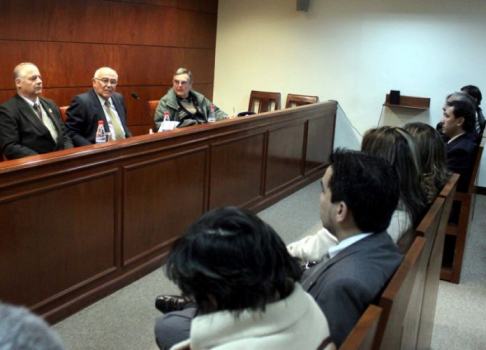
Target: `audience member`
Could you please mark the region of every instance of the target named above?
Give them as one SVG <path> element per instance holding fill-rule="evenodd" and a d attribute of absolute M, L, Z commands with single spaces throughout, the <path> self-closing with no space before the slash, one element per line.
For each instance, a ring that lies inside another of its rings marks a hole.
<path fill-rule="evenodd" d="M 5 304 L 0 302 L 0 349 L 5 350 L 62 350 L 63 348 L 60 338 L 55 332 L 51 330 L 44 320 L 22 307 L 17 307 Z"/>
<path fill-rule="evenodd" d="M 74 147 L 68 136 L 58 108 L 52 100 L 40 97 L 43 89 L 41 75 L 37 67 L 31 63 L 21 63 L 15 67 L 13 76 L 17 91 L 16 95 L 4 103 L 0 105 L 0 145 L 5 156 L 9 159 L 14 159 L 61 150 Z"/>
<path fill-rule="evenodd" d="M 156 110 L 154 120 L 157 129 L 159 128 L 163 120 L 165 112 L 169 112 L 169 117 L 171 121 L 180 121 L 179 127 L 183 127 L 198 124 L 207 123 L 210 110 L 212 103 L 202 94 L 192 89 L 193 81 L 193 77 L 192 72 L 184 68 L 179 68 L 175 73 L 173 77 L 173 87 L 168 91 L 166 95 L 161 98 Z M 216 120 L 224 120 L 228 115 L 216 106 L 214 106 L 215 116 Z"/>
<path fill-rule="evenodd" d="M 475 126 L 476 132 L 482 137 L 486 123 L 485 118 L 480 107 L 482 96 L 481 92 L 478 87 L 472 85 L 468 85 L 461 88 L 461 91 L 464 92 L 470 96 L 475 100 L 476 112 L 476 117 Z"/>
<path fill-rule="evenodd" d="M 446 149 L 443 141 L 439 133 L 432 126 L 418 122 L 405 124 L 404 129 L 414 137 L 418 150 L 421 162 L 423 186 L 427 196 L 427 204 L 430 205 L 436 198 L 450 177 L 451 173 L 446 166 Z"/>
<path fill-rule="evenodd" d="M 455 92 L 448 95 L 442 109 L 444 113 L 448 103 L 456 100 L 465 102 L 470 103 L 474 106 L 476 106 L 476 102 L 474 98 L 470 95 L 465 92 Z M 475 126 L 472 131 L 467 133 L 467 137 L 471 139 L 474 143 L 479 144 L 480 142 L 480 135 L 476 131 Z M 449 139 L 449 137 L 443 133 L 443 119 L 437 124 L 436 128 L 439 132 L 446 143 Z M 474 119 L 474 126 L 476 121 Z"/>
<path fill-rule="evenodd" d="M 314 349 L 334 348 L 330 341 L 328 325 L 325 317 L 312 297 L 303 291 L 297 282 L 301 275 L 300 268 L 287 252 L 284 243 L 272 228 L 250 212 L 228 207 L 206 214 L 192 224 L 184 235 L 176 241 L 169 255 L 165 269 L 169 278 L 177 284 L 185 297 L 195 303 L 180 311 L 173 312 L 158 320 L 155 329 L 157 343 L 162 350 L 168 348 L 174 341 L 180 326 L 188 328 L 180 338 L 187 340 L 175 345 L 172 349 L 260 349 Z M 174 297 L 166 298 L 164 302 L 166 307 Z M 171 326 L 172 320 L 177 324 Z M 190 338 L 187 332 L 190 327 Z"/>
<path fill-rule="evenodd" d="M 427 200 L 425 191 L 422 185 L 420 164 L 418 151 L 412 136 L 406 131 L 400 128 L 386 126 L 375 129 L 371 129 L 365 133 L 362 143 L 362 152 L 386 158 L 398 170 L 400 189 L 400 199 L 397 210 L 394 212 L 387 231 L 395 243 L 410 229 L 418 225 L 427 208 Z M 324 228 L 315 233 L 287 246 L 288 250 L 291 255 L 303 261 L 321 261 L 326 258 L 326 254 L 329 248 L 335 246 L 339 241 Z"/>
<path fill-rule="evenodd" d="M 457 190 L 461 192 L 466 192 L 468 187 L 475 158 L 477 149 L 477 145 L 472 141 L 470 136 L 474 131 L 475 110 L 474 106 L 471 102 L 464 100 L 454 100 L 447 103 L 444 112 L 444 116 L 441 122 L 442 124 L 443 132 L 450 140 L 446 142 L 447 162 L 447 168 L 453 172 L 460 174 Z"/>
<path fill-rule="evenodd" d="M 387 160 L 359 152 L 338 150 L 330 157 L 330 164 L 322 179 L 322 192 L 320 196 L 320 215 L 323 226 L 338 239 L 338 245 L 329 249 L 329 259 L 305 271 L 302 280 L 302 287 L 313 296 L 326 316 L 329 323 L 332 341 L 339 347 L 357 322 L 370 303 L 377 301 L 382 291 L 402 260 L 402 256 L 386 231 L 399 200 L 400 191 L 397 171 Z"/>
<path fill-rule="evenodd" d="M 75 147 L 94 144 L 99 121 L 103 121 L 105 131 L 110 134 L 110 140 L 119 140 L 131 137 L 131 134 L 126 124 L 126 108 L 123 96 L 115 92 L 118 81 L 118 76 L 115 70 L 108 67 L 102 67 L 96 71 L 92 80 L 93 89 L 85 93 L 75 96 L 66 112 L 66 125 Z"/>

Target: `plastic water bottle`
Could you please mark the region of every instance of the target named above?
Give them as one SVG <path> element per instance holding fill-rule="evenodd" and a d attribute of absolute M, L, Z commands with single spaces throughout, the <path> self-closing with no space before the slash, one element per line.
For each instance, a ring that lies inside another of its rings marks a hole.
<path fill-rule="evenodd" d="M 210 110 L 208 118 L 208 123 L 212 123 L 216 121 L 215 114 L 215 109 L 214 105 L 211 105 L 210 108 Z"/>
<path fill-rule="evenodd" d="M 171 130 L 170 123 L 169 112 L 164 112 L 164 118 L 162 124 L 162 131 L 169 131 Z"/>
<path fill-rule="evenodd" d="M 106 142 L 106 135 L 104 127 L 104 122 L 100 120 L 99 122 L 98 120 L 98 127 L 96 132 L 96 136 L 95 143 L 97 144 Z"/>

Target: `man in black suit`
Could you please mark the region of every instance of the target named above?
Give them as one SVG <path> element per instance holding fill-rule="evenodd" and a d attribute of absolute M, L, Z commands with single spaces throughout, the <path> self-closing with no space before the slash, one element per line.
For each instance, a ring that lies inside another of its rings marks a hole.
<path fill-rule="evenodd" d="M 131 137 L 131 134 L 126 124 L 126 108 L 123 96 L 115 92 L 118 81 L 118 76 L 115 70 L 108 67 L 102 67 L 96 71 L 92 80 L 93 89 L 85 93 L 75 96 L 66 112 L 66 125 L 69 135 L 73 141 L 75 147 L 94 144 L 98 127 L 98 121 L 103 121 L 105 132 L 110 134 L 110 140 L 119 140 Z"/>
<path fill-rule="evenodd" d="M 460 174 L 457 191 L 466 192 L 470 180 L 472 169 L 475 159 L 477 150 L 477 146 L 473 141 L 471 134 L 474 133 L 475 123 L 475 107 L 470 101 L 454 100 L 446 103 L 444 110 L 444 115 L 442 121 L 442 132 L 450 139 L 446 142 L 447 160 L 447 166 L 452 172 Z"/>
<path fill-rule="evenodd" d="M 31 63 L 21 63 L 14 68 L 14 80 L 17 90 L 17 94 L 6 102 L 0 105 L 0 145 L 5 156 L 9 159 L 16 159 L 65 149 L 74 147 L 66 132 L 59 110 L 55 103 L 51 100 L 40 97 L 42 90 L 42 82 L 41 75 L 37 67 Z"/>
<path fill-rule="evenodd" d="M 323 226 L 337 238 L 338 245 L 329 249 L 329 260 L 321 262 L 305 271 L 301 281 L 303 289 L 313 296 L 328 320 L 331 333 L 331 338 L 337 347 L 341 345 L 371 302 L 377 302 L 383 289 L 401 262 L 403 257 L 386 231 L 398 203 L 399 195 L 399 182 L 397 172 L 386 160 L 359 152 L 339 150 L 330 157 L 330 165 L 321 181 L 322 191 L 320 198 L 320 214 Z"/>

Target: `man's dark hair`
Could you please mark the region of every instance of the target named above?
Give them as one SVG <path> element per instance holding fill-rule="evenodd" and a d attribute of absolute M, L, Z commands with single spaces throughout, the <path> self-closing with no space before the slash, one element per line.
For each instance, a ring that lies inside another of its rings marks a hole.
<path fill-rule="evenodd" d="M 454 115 L 456 118 L 463 117 L 464 119 L 463 128 L 465 132 L 474 132 L 475 128 L 475 119 L 476 117 L 475 106 L 473 103 L 463 100 L 454 100 L 446 103 L 448 107 L 453 107 Z"/>
<path fill-rule="evenodd" d="M 472 85 L 467 85 L 463 87 L 462 86 L 461 91 L 462 91 L 473 97 L 476 101 L 478 107 L 481 104 L 482 96 L 480 89 L 476 86 Z"/>
<path fill-rule="evenodd" d="M 288 254 L 285 244 L 273 229 L 250 211 L 230 207 L 226 207 L 208 213 L 197 219 L 175 243 L 169 255 L 166 266 L 166 275 L 178 285 L 184 296 L 196 302 L 199 314 L 205 314 L 225 310 L 232 311 L 237 315 L 245 309 L 260 310 L 264 311 L 267 303 L 285 298 L 293 291 L 294 283 L 300 279 L 301 271 L 295 260 Z"/>
<path fill-rule="evenodd" d="M 329 187 L 332 193 L 331 200 L 332 204 L 343 200 L 351 212 L 357 227 L 363 232 L 370 232 L 377 233 L 386 230 L 390 223 L 392 215 L 396 208 L 398 203 L 400 192 L 398 175 L 396 169 L 386 160 L 380 157 L 372 156 L 356 151 L 338 149 L 330 157 L 330 163 L 333 172 L 329 181 Z"/>

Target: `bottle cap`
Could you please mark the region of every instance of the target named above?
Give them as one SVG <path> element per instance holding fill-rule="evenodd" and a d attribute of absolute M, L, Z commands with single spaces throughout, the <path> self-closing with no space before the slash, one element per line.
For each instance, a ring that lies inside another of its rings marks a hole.
<path fill-rule="evenodd" d="M 105 123 L 101 120 L 99 120 L 98 123 L 98 125 L 102 125 Z"/>

